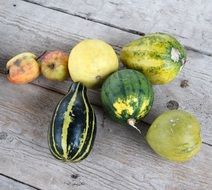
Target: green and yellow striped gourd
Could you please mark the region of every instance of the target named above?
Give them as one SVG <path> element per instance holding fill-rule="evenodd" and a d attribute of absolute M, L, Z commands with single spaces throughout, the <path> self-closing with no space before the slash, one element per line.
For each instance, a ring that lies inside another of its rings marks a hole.
<path fill-rule="evenodd" d="M 120 59 L 127 68 L 137 70 L 141 72 L 149 79 L 152 84 L 165 84 L 171 82 L 178 75 L 180 71 L 183 67 L 186 61 L 186 53 L 184 48 L 174 37 L 164 33 L 152 33 L 133 41 L 122 48 L 120 56 Z"/>
<path fill-rule="evenodd" d="M 77 162 L 82 160 L 86 158 L 89 154 L 92 148 L 95 139 L 96 131 L 96 117 L 94 112 L 88 100 L 86 93 L 86 87 L 79 83 L 73 83 L 70 88 L 68 93 L 61 100 L 58 104 L 54 112 L 51 124 L 49 128 L 48 135 L 48 142 L 50 150 L 54 157 L 61 160 L 66 161 Z"/>

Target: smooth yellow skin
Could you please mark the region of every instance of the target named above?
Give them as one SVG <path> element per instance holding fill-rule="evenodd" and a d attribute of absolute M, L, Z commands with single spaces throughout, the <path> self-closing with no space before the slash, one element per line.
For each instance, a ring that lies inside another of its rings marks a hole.
<path fill-rule="evenodd" d="M 118 70 L 119 65 L 117 56 L 113 48 L 108 44 L 100 40 L 94 39 L 86 39 L 88 40 L 84 40 L 75 46 L 72 50 L 69 57 L 68 67 L 71 77 L 74 82 L 79 82 L 83 83 L 86 87 L 91 88 L 95 88 L 100 87 L 100 86 L 105 78 L 110 74 Z"/>
<path fill-rule="evenodd" d="M 201 136 L 200 125 L 196 118 L 189 113 L 183 111 L 175 110 L 165 112 L 156 119 L 151 126 L 148 131 L 146 138 L 149 144 L 156 153 L 165 158 L 174 161 L 178 162 L 182 162 L 186 161 L 190 159 L 199 152 L 202 143 Z"/>
<path fill-rule="evenodd" d="M 7 76 L 8 80 L 13 83 L 18 84 L 23 84 L 28 83 L 32 81 L 38 77 L 40 73 L 40 67 L 37 61 L 36 60 L 36 56 L 33 54 L 29 52 L 24 52 L 26 53 L 19 54 L 11 59 L 7 62 L 6 67 L 9 72 L 9 73 Z"/>

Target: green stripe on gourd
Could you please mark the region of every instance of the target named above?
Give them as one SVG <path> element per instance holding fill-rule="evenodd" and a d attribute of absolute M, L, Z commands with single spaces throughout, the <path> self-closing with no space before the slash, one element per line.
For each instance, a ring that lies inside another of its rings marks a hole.
<path fill-rule="evenodd" d="M 185 50 L 181 44 L 173 37 L 169 35 L 162 33 L 153 33 L 155 34 L 150 34 L 143 37 L 137 40 L 135 40 L 128 44 L 123 47 L 120 56 L 120 58 L 124 65 L 128 68 L 134 69 L 144 73 L 147 78 L 154 84 L 163 84 L 168 83 L 174 79 L 182 68 L 186 60 L 186 55 Z"/>

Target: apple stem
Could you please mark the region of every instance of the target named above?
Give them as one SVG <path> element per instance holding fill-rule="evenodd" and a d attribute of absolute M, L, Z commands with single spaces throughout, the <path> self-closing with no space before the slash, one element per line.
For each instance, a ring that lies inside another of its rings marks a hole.
<path fill-rule="evenodd" d="M 135 119 L 129 119 L 128 118 L 127 123 L 135 129 L 141 134 L 141 132 L 135 125 L 136 122 Z"/>
<path fill-rule="evenodd" d="M 47 50 L 43 51 L 41 55 L 39 55 L 36 59 L 36 61 L 40 59 L 42 57 L 47 53 Z"/>

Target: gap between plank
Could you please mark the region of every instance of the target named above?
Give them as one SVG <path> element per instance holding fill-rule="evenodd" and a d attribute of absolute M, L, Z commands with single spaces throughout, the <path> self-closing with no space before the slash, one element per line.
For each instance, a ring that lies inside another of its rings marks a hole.
<path fill-rule="evenodd" d="M 0 175 L 4 177 L 19 183 L 27 186 L 33 188 L 37 190 L 43 190 L 39 188 L 38 188 L 24 182 L 23 182 L 11 177 L 4 174 L 0 173 Z"/>
<path fill-rule="evenodd" d="M 34 2 L 30 0 L 20 0 L 24 2 L 33 4 L 39 6 L 56 11 L 73 16 L 86 20 L 87 20 L 100 24 L 114 28 L 119 30 L 133 34 L 140 36 L 145 36 L 145 33 L 136 30 L 120 27 L 116 25 L 96 19 L 91 18 L 83 16 L 79 14 L 74 13 L 76 14 L 70 13 L 70 12 L 60 8 L 49 6 L 44 5 L 39 3 Z M 185 45 L 184 47 L 188 50 L 199 53 L 205 55 L 210 56 L 211 58 L 212 54 L 212 53 L 211 53 L 204 51 L 193 48 Z"/>
<path fill-rule="evenodd" d="M 142 32 L 141 32 L 131 29 L 123 28 L 113 24 L 111 24 L 107 22 L 101 21 L 97 19 L 94 19 L 83 16 L 79 14 L 74 14 L 67 11 L 63 9 L 55 7 L 43 5 L 44 4 L 37 3 L 30 0 L 20 0 L 22 1 L 33 4 L 49 9 L 53 10 L 66 14 L 73 16 L 78 17 L 82 19 L 87 20 L 100 24 L 108 26 L 114 28 L 119 29 L 119 30 L 134 34 L 141 36 L 143 36 L 146 34 Z"/>
<path fill-rule="evenodd" d="M 212 147 L 212 145 L 208 143 L 204 142 L 202 142 L 202 143 L 211 147 Z"/>

